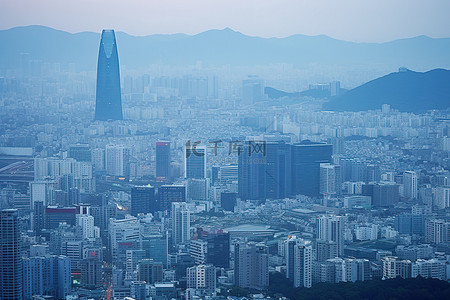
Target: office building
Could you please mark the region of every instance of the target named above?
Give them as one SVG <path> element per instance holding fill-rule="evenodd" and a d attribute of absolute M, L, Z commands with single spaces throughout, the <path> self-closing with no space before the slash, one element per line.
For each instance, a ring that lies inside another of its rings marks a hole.
<path fill-rule="evenodd" d="M 17 210 L 13 209 L 5 209 L 0 211 L 0 290 L 0 299 L 22 299 L 23 287 L 22 282 L 23 270 L 21 250 L 20 234 L 18 216 Z"/>
<path fill-rule="evenodd" d="M 70 145 L 68 152 L 68 157 L 71 158 L 75 159 L 77 161 L 82 162 L 80 161 L 87 162 L 91 162 L 91 150 L 88 144 L 78 144 L 74 145 Z"/>
<path fill-rule="evenodd" d="M 372 206 L 377 207 L 387 207 L 394 206 L 399 200 L 399 185 L 395 183 L 391 182 L 380 182 L 382 183 L 364 184 L 362 187 L 362 196 L 368 196 L 372 197 Z"/>
<path fill-rule="evenodd" d="M 249 78 L 242 81 L 242 100 L 243 104 L 247 105 L 251 105 L 255 103 L 256 102 L 262 101 L 265 99 L 264 90 L 264 81 L 256 76 L 249 76 Z"/>
<path fill-rule="evenodd" d="M 53 297 L 53 299 L 64 300 L 71 291 L 71 268 L 70 259 L 65 256 L 54 256 L 33 257 L 24 259 L 23 262 L 23 299 L 34 299 L 33 295 L 45 295 Z M 22 299 L 22 297 L 18 298 L 5 298 L 4 299 Z"/>
<path fill-rule="evenodd" d="M 312 259 L 313 261 L 312 252 L 312 246 L 310 241 L 298 241 L 294 247 L 294 264 L 293 277 L 294 287 L 304 287 L 309 288 L 312 284 Z"/>
<path fill-rule="evenodd" d="M 92 239 L 99 238 L 100 236 L 100 231 L 99 227 L 95 226 L 94 225 L 94 217 L 86 214 L 77 214 L 76 217 L 76 225 L 81 227 L 82 237 L 84 239 Z"/>
<path fill-rule="evenodd" d="M 291 195 L 291 183 L 290 179 L 291 169 L 291 145 L 281 142 L 265 142 L 247 141 L 241 149 L 241 152 L 238 158 L 239 167 L 238 168 L 238 194 L 241 199 L 248 200 L 281 199 Z"/>
<path fill-rule="evenodd" d="M 442 220 L 443 219 L 428 219 L 430 220 L 426 220 L 425 227 L 425 238 L 426 242 L 433 244 L 438 244 L 448 242 L 450 241 L 450 222 Z"/>
<path fill-rule="evenodd" d="M 340 170 L 340 166 L 336 165 L 333 165 L 329 163 L 321 163 L 320 166 L 320 194 L 326 196 L 331 195 L 340 194 L 341 187 Z"/>
<path fill-rule="evenodd" d="M 262 290 L 267 288 L 269 284 L 268 255 L 268 248 L 264 245 L 249 243 L 236 243 L 234 246 L 234 284 L 240 287 Z"/>
<path fill-rule="evenodd" d="M 291 168 L 291 177 L 292 195 L 299 195 L 299 194 L 316 197 L 320 195 L 320 163 L 331 163 L 332 145 L 320 143 L 315 143 L 308 141 L 303 141 L 303 142 L 291 145 L 292 152 L 291 157 L 292 161 Z"/>
<path fill-rule="evenodd" d="M 191 212 L 188 210 L 186 202 L 173 202 L 172 205 L 171 215 L 172 219 L 172 241 L 173 245 L 177 245 L 177 244 L 186 242 L 190 240 L 190 220 Z"/>
<path fill-rule="evenodd" d="M 199 265 L 201 264 L 205 264 L 207 256 L 208 244 L 206 241 L 200 240 L 192 240 L 189 242 L 188 251 L 189 255 L 190 255 L 194 258 L 194 262 Z"/>
<path fill-rule="evenodd" d="M 148 186 L 136 186 L 131 189 L 131 215 L 135 216 L 140 213 L 146 214 L 149 213 L 154 213 L 160 209 L 158 200 L 155 194 L 155 188 Z"/>
<path fill-rule="evenodd" d="M 205 236 L 201 238 L 207 242 L 206 263 L 214 265 L 216 267 L 225 268 L 229 268 L 230 264 L 230 236 L 228 232 L 218 231 L 214 232 L 210 232 Z"/>
<path fill-rule="evenodd" d="M 103 30 L 100 42 L 97 71 L 96 101 L 95 116 L 95 120 L 101 121 L 112 120 L 123 120 L 120 81 L 120 73 L 118 56 L 116 40 L 114 30 Z"/>
<path fill-rule="evenodd" d="M 107 145 L 106 148 L 105 162 L 106 170 L 107 174 L 109 175 L 128 178 L 130 174 L 130 150 L 127 146 L 121 145 Z"/>
<path fill-rule="evenodd" d="M 98 288 L 102 287 L 103 283 L 102 269 L 103 263 L 102 253 L 101 249 L 85 249 L 83 254 L 83 258 L 80 262 L 81 272 L 81 286 L 92 289 Z"/>
<path fill-rule="evenodd" d="M 220 198 L 221 200 L 221 206 L 223 210 L 233 212 L 237 202 L 237 193 L 229 192 L 221 192 Z"/>
<path fill-rule="evenodd" d="M 316 236 L 318 240 L 334 242 L 337 244 L 337 255 L 342 256 L 344 252 L 344 223 L 345 217 L 340 216 L 326 215 L 321 215 L 316 220 L 316 228 L 317 232 Z"/>
<path fill-rule="evenodd" d="M 171 161 L 170 148 L 170 142 L 162 141 L 158 142 L 156 142 L 156 176 L 159 181 L 165 181 L 169 179 L 170 177 L 170 165 Z"/>
<path fill-rule="evenodd" d="M 194 266 L 187 269 L 187 288 L 199 290 L 206 292 L 214 292 L 216 288 L 216 274 L 215 267 L 212 265 L 199 264 L 201 265 Z"/>
<path fill-rule="evenodd" d="M 166 269 L 168 262 L 168 237 L 167 232 L 163 234 L 153 235 L 143 235 L 142 240 L 142 249 L 146 252 L 145 256 L 150 259 L 152 259 L 156 262 L 161 262 Z"/>
<path fill-rule="evenodd" d="M 409 171 L 405 171 L 403 174 L 403 193 L 405 198 L 412 199 L 417 199 L 418 193 L 418 177 L 416 173 L 417 172 Z"/>
<path fill-rule="evenodd" d="M 57 184 L 57 182 L 52 180 L 48 180 L 50 181 L 33 181 L 29 183 L 29 187 L 31 200 L 30 199 L 32 208 L 36 202 L 42 202 L 44 206 L 55 204 L 53 202 L 54 190 L 56 190 Z"/>
<path fill-rule="evenodd" d="M 186 145 L 184 148 L 184 170 L 185 178 L 206 178 L 206 165 L 207 159 L 206 146 L 202 146 L 194 144 L 192 145 Z"/>
<path fill-rule="evenodd" d="M 316 255 L 316 261 L 322 262 L 339 256 L 338 251 L 338 247 L 337 243 L 333 241 L 318 240 L 317 239 L 315 243 Z"/>
<path fill-rule="evenodd" d="M 148 284 L 152 284 L 156 282 L 162 282 L 163 280 L 163 267 L 162 262 L 156 262 L 152 259 L 142 259 L 144 260 L 140 260 L 137 264 L 137 272 L 138 276 L 137 276 L 139 281 L 144 281 Z"/>
<path fill-rule="evenodd" d="M 126 263 L 126 250 L 133 249 L 138 249 L 140 244 L 141 238 L 141 227 L 137 219 L 133 217 L 122 219 L 110 219 L 109 222 L 110 248 L 111 254 L 113 259 L 118 262 L 124 264 Z"/>
<path fill-rule="evenodd" d="M 450 207 L 450 186 L 439 186 L 438 188 L 437 186 L 435 193 L 435 197 L 433 203 L 434 206 L 439 209 L 444 209 Z"/>
<path fill-rule="evenodd" d="M 162 185 L 162 186 L 158 188 L 158 197 L 160 205 L 160 206 L 159 210 L 164 211 L 170 211 L 172 206 L 172 203 L 177 202 L 185 202 L 186 200 L 186 190 L 185 186 L 181 185 Z"/>

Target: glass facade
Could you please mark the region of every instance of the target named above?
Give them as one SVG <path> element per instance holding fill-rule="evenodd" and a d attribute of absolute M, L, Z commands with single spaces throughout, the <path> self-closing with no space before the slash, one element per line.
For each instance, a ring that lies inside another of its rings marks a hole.
<path fill-rule="evenodd" d="M 103 30 L 99 49 L 97 75 L 96 101 L 95 120 L 103 121 L 110 120 L 123 120 L 120 81 L 120 75 L 118 55 L 114 30 Z"/>

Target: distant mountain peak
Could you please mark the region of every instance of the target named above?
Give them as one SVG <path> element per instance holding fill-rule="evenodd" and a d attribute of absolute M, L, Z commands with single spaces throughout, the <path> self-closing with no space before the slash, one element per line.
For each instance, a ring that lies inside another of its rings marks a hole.
<path fill-rule="evenodd" d="M 328 110 L 351 111 L 361 111 L 379 109 L 382 104 L 389 104 L 392 108 L 407 112 L 421 113 L 433 109 L 450 109 L 450 70 L 440 69 L 435 69 L 425 72 L 416 72 L 401 66 L 398 71 L 373 80 L 366 83 L 349 91 L 343 95 L 335 98 L 323 106 Z"/>

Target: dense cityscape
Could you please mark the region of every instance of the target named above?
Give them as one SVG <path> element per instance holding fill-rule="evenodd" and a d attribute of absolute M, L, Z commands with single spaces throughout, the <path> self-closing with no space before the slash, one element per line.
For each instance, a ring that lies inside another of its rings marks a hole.
<path fill-rule="evenodd" d="M 119 64 L 121 44 L 113 30 L 103 30 L 99 39 L 97 72 L 79 72 L 76 64 L 61 64 L 34 59 L 27 53 L 21 53 L 18 68 L 0 69 L 0 276 L 1 284 L 0 299 L 135 299 L 287 299 L 285 295 L 273 295 L 271 278 L 281 278 L 294 288 L 311 288 L 318 284 L 422 277 L 449 281 L 450 274 L 450 110 L 428 110 L 422 113 L 405 112 L 388 103 L 367 111 L 334 111 L 323 109 L 324 102 L 345 92 L 340 80 L 300 82 L 297 77 L 266 80 L 263 74 L 242 76 L 246 69 L 234 76 L 227 69 L 215 70 L 198 64 L 187 67 L 156 65 L 142 71 L 123 69 Z M 289 90 L 304 88 L 308 93 L 271 96 L 270 89 L 281 81 Z M 410 71 L 399 65 L 398 74 Z M 271 66 L 280 70 L 291 68 L 287 66 Z"/>

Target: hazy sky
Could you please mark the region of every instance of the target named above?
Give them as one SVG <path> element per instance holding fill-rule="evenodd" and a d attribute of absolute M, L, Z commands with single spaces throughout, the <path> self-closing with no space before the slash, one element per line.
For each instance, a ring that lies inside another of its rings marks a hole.
<path fill-rule="evenodd" d="M 180 33 L 194 34 L 211 29 L 220 29 L 228 27 L 246 34 L 267 37 L 282 37 L 294 34 L 316 35 L 325 34 L 335 38 L 354 41 L 365 41 L 378 42 L 420 35 L 428 35 L 434 37 L 450 37 L 450 0 L 225 0 L 69 0 L 0 0 L 0 29 L 26 25 L 44 25 L 71 32 L 90 31 L 98 32 L 103 28 L 112 28 L 134 35 L 145 35 L 157 33 Z"/>

